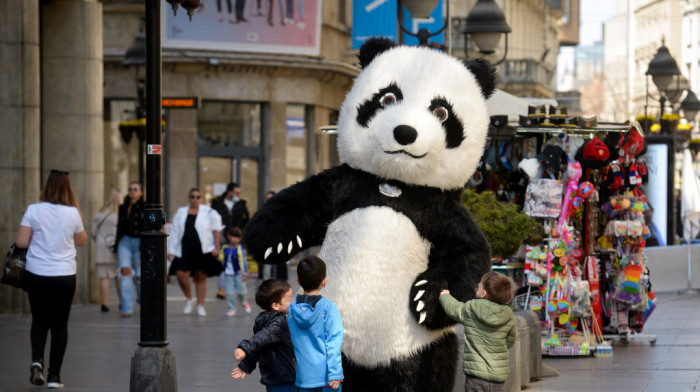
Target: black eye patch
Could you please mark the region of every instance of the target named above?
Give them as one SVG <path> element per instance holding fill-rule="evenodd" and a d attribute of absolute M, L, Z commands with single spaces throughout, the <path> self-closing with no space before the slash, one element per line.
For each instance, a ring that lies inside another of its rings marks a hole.
<path fill-rule="evenodd" d="M 441 124 L 446 134 L 446 147 L 450 149 L 460 146 L 462 142 L 465 138 L 463 132 L 463 125 L 462 121 L 454 112 L 451 104 L 444 98 L 440 97 L 432 99 L 429 110 L 432 114 L 437 108 L 442 107 L 446 109 L 448 113 L 448 118 Z"/>
<path fill-rule="evenodd" d="M 383 108 L 382 99 L 386 94 L 391 93 L 395 97 L 394 103 L 401 101 L 403 98 L 402 92 L 394 82 L 388 86 L 381 89 L 373 95 L 371 99 L 365 101 L 357 107 L 357 123 L 363 127 L 367 127 L 369 122 L 376 113 Z"/>

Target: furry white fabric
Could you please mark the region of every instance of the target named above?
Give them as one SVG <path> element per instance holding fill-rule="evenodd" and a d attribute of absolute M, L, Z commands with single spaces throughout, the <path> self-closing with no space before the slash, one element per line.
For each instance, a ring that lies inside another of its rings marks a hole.
<path fill-rule="evenodd" d="M 428 186 L 444 189 L 458 189 L 465 185 L 474 171 L 483 152 L 489 120 L 486 104 L 477 81 L 468 69 L 458 60 L 446 54 L 428 48 L 400 46 L 382 53 L 369 64 L 358 77 L 341 108 L 338 125 L 343 131 L 339 132 L 338 145 L 341 161 L 357 169 L 372 173 L 383 178 L 399 180 L 409 184 Z M 445 98 L 465 125 L 464 133 L 465 139 L 457 148 L 446 148 L 445 134 L 440 121 L 428 108 L 434 98 Z M 367 127 L 363 127 L 356 121 L 359 105 L 378 91 L 394 82 L 403 93 L 403 100 L 380 111 L 372 118 Z M 418 131 L 417 140 L 409 146 L 402 146 L 394 138 L 394 128 L 399 125 L 410 125 Z M 415 156 L 426 155 L 420 159 L 404 154 L 389 154 L 384 151 L 395 151 L 403 149 Z"/>
<path fill-rule="evenodd" d="M 341 311 L 344 330 L 343 353 L 356 363 L 367 366 L 382 364 L 387 366 L 392 359 L 400 359 L 415 353 L 421 348 L 433 342 L 446 332 L 453 331 L 453 326 L 440 330 L 429 330 L 419 324 L 409 310 L 409 294 L 415 278 L 428 267 L 428 258 L 431 244 L 419 234 L 409 218 L 388 207 L 370 207 L 354 210 L 338 218 L 329 227 L 319 256 L 327 262 L 328 283 L 322 294 L 336 304 Z M 367 326 L 367 320 L 372 320 L 373 326 Z M 376 286 L 381 281 L 381 287 Z"/>

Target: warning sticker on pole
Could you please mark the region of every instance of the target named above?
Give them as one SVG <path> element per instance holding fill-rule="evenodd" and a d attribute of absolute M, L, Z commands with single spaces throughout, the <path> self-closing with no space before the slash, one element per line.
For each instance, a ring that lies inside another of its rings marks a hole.
<path fill-rule="evenodd" d="M 147 144 L 147 154 L 150 155 L 161 155 L 162 153 L 162 145 L 158 144 L 158 145 L 153 144 L 149 144 L 148 146 Z"/>

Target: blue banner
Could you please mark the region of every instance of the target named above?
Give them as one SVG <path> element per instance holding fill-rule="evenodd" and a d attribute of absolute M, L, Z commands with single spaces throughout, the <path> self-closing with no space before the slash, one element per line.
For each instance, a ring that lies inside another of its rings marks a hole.
<path fill-rule="evenodd" d="M 415 34 L 422 28 L 427 29 L 430 33 L 434 33 L 442 28 L 444 24 L 443 6 L 444 0 L 439 0 L 436 7 L 427 19 L 417 19 L 411 18 L 410 14 L 406 8 L 402 6 L 403 23 L 403 27 L 407 30 Z M 416 37 L 403 33 L 403 43 L 406 45 L 418 45 L 419 41 Z M 444 30 L 443 32 L 430 38 L 428 42 L 436 42 L 440 44 L 444 44 Z"/>
<path fill-rule="evenodd" d="M 397 41 L 397 0 L 353 0 L 352 49 L 357 49 L 369 38 L 375 36 L 383 36 L 391 39 Z"/>

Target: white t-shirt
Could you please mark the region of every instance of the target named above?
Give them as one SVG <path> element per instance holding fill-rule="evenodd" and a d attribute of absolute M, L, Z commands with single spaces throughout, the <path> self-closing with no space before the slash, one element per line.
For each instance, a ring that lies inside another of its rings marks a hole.
<path fill-rule="evenodd" d="M 76 274 L 76 250 L 74 240 L 74 234 L 84 231 L 84 227 L 77 208 L 69 206 L 41 202 L 29 205 L 19 225 L 32 228 L 32 234 L 27 254 L 27 260 L 26 269 L 33 274 L 44 276 L 64 276 Z"/>

